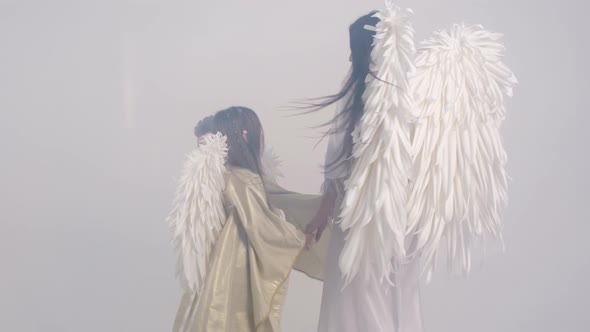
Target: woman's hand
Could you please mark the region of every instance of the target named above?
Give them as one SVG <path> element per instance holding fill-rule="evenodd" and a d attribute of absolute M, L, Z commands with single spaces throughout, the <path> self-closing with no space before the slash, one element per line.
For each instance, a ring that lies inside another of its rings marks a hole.
<path fill-rule="evenodd" d="M 320 239 L 322 234 L 327 226 L 329 219 L 330 214 L 324 209 L 320 209 L 309 224 L 306 227 L 305 231 L 306 239 L 305 248 L 310 249 L 315 238 L 316 243 Z"/>
<path fill-rule="evenodd" d="M 323 196 L 320 204 L 320 208 L 310 223 L 306 227 L 305 231 L 306 237 L 306 242 L 305 246 L 309 250 L 315 238 L 316 243 L 321 237 L 331 217 L 334 212 L 334 208 L 337 195 L 334 186 L 328 186 Z"/>

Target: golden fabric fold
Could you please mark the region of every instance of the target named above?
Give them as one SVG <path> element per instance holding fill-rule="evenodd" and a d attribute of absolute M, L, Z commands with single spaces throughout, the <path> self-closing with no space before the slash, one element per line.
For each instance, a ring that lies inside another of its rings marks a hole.
<path fill-rule="evenodd" d="M 248 331 L 275 332 L 280 331 L 281 309 L 285 299 L 289 275 L 298 257 L 303 250 L 305 238 L 302 232 L 295 225 L 284 220 L 270 208 L 267 202 L 262 180 L 256 175 L 244 169 L 233 169 L 226 174 L 226 188 L 224 192 L 224 202 L 228 218 L 211 254 L 208 274 L 203 288 L 198 296 L 186 292 L 183 296 L 174 326 L 174 332 L 233 332 Z M 303 215 L 286 206 L 285 214 L 298 217 L 303 221 Z M 277 206 L 290 205 L 281 197 L 277 201 Z M 303 199 L 303 206 L 314 205 Z M 277 196 L 282 190 L 275 190 Z"/>
<path fill-rule="evenodd" d="M 280 209 L 285 213 L 286 220 L 294 225 L 299 229 L 303 231 L 318 211 L 322 199 L 321 195 L 314 195 L 302 194 L 286 190 L 277 184 L 269 181 L 266 181 L 265 186 L 268 198 L 272 207 Z M 312 278 L 320 280 L 324 280 L 324 262 L 327 252 L 331 232 L 328 226 L 319 241 L 312 246 L 309 250 L 305 250 L 301 253 L 296 262 L 294 268 Z"/>

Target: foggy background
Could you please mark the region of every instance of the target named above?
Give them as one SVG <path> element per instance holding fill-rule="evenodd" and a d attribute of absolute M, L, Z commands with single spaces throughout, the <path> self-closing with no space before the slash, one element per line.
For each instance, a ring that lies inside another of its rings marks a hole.
<path fill-rule="evenodd" d="M 320 131 L 309 129 L 331 116 L 332 110 L 308 116 L 287 118 L 281 108 L 293 101 L 337 92 L 348 69 L 348 25 L 359 16 L 383 6 L 382 0 L 211 1 L 25 1 L 0 0 L 0 148 L 2 152 L 0 179 L 0 331 L 110 331 L 170 331 L 181 291 L 174 277 L 174 256 L 164 220 L 170 208 L 175 184 L 185 154 L 194 146 L 193 127 L 199 118 L 231 105 L 248 105 L 260 114 L 267 138 L 284 160 L 285 186 L 293 190 L 317 194 L 322 177 L 319 166 L 325 149 L 324 143 L 313 149 Z M 588 126 L 589 56 L 587 7 L 584 1 L 484 0 L 410 0 L 397 2 L 413 9 L 417 41 L 454 22 L 480 23 L 490 30 L 505 33 L 506 61 L 519 78 L 503 130 L 509 157 L 511 203 L 505 216 L 507 253 L 492 256 L 466 280 L 438 273 L 433 284 L 423 289 L 424 319 L 428 332 L 491 332 L 588 331 L 590 300 L 590 242 Z M 321 284 L 297 274 L 292 277 L 284 320 L 284 332 L 315 332 L 321 295 Z"/>

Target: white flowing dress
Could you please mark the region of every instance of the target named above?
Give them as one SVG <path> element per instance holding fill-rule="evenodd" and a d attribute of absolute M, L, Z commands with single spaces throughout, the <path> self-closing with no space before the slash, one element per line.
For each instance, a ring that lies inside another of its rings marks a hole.
<path fill-rule="evenodd" d="M 419 267 L 416 261 L 401 266 L 393 279 L 395 286 L 385 283 L 381 283 L 378 279 L 366 280 L 358 277 L 352 280 L 347 286 L 343 288 L 344 280 L 339 267 L 339 258 L 343 249 L 346 235 L 337 224 L 332 224 L 330 243 L 325 264 L 325 275 L 318 332 L 423 332 L 419 287 Z M 338 164 L 338 167 L 329 167 L 325 175 L 325 186 L 335 186 L 338 196 L 335 206 L 337 210 L 333 215 L 338 216 L 342 200 L 344 196 L 344 181 L 349 177 L 347 162 Z M 331 131 L 326 158 L 327 166 L 339 158 L 345 133 Z M 338 120 L 334 127 L 338 128 Z"/>

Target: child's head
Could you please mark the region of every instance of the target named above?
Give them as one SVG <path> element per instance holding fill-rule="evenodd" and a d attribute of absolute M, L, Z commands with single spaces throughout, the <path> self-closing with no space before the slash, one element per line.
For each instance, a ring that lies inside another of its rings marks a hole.
<path fill-rule="evenodd" d="M 215 116 L 211 115 L 199 121 L 197 125 L 195 126 L 194 131 L 195 136 L 198 137 L 202 136 L 206 134 L 209 134 L 214 132 L 214 122 L 213 118 Z"/>
<path fill-rule="evenodd" d="M 246 107 L 234 106 L 218 112 L 213 117 L 214 130 L 221 133 L 227 137 L 228 151 L 227 162 L 229 165 L 247 169 L 262 176 L 261 153 L 264 147 L 264 142 L 262 126 L 258 117 L 254 111 Z"/>
<path fill-rule="evenodd" d="M 214 125 L 214 116 L 212 115 L 203 119 L 196 125 L 194 129 L 194 133 L 197 138 L 199 144 L 205 143 L 204 136 L 208 134 L 212 134 L 216 132 Z"/>

